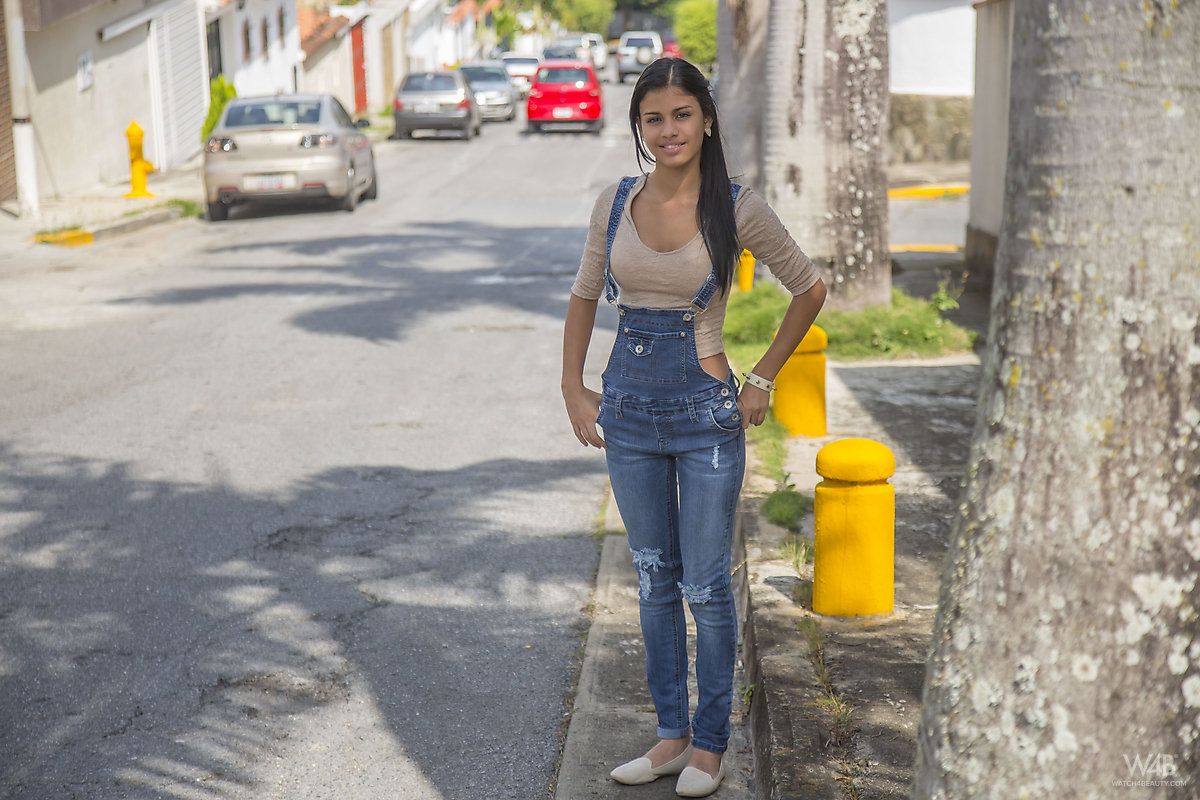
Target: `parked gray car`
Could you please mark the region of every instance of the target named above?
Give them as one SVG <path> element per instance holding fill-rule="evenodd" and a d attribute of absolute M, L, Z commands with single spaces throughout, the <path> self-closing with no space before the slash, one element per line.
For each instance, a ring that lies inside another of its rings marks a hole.
<path fill-rule="evenodd" d="M 460 70 L 448 70 L 411 73 L 397 90 L 394 101 L 395 138 L 408 138 L 414 130 L 459 130 L 466 141 L 482 131 L 482 115 L 474 94 Z"/>
<path fill-rule="evenodd" d="M 225 221 L 232 205 L 245 202 L 286 201 L 308 198 L 336 198 L 343 209 L 353 211 L 360 196 L 369 199 L 377 198 L 378 182 L 370 140 L 360 129 L 368 124 L 365 119 L 354 121 L 337 99 L 329 95 L 279 95 L 258 97 L 235 98 L 226 106 L 206 144 L 203 159 L 203 176 L 209 221 Z"/>
<path fill-rule="evenodd" d="M 472 89 L 484 120 L 512 120 L 516 114 L 516 91 L 503 62 L 496 60 L 464 64 L 459 68 Z"/>

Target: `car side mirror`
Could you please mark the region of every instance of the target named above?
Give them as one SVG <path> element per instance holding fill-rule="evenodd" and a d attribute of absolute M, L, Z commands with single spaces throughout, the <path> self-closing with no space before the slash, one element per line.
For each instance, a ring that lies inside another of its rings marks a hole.
<path fill-rule="evenodd" d="M 370 126 L 370 121 L 365 118 L 360 118 L 354 121 L 355 128 L 360 129 L 366 128 Z"/>

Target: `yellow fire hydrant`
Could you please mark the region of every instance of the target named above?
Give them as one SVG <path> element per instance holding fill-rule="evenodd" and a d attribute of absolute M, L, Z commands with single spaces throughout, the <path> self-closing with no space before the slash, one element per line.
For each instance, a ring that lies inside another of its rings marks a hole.
<path fill-rule="evenodd" d="M 824 479 L 815 487 L 814 575 L 812 601 L 815 613 L 834 616 L 853 616 L 890 614 L 894 607 L 894 555 L 895 499 L 894 488 L 887 480 L 895 472 L 895 459 L 890 449 L 881 443 L 862 438 L 836 440 L 820 449 L 816 458 L 816 470 Z"/>
<path fill-rule="evenodd" d="M 131 176 L 131 190 L 124 195 L 125 198 L 148 198 L 155 196 L 147 190 L 147 175 L 155 170 L 155 166 L 143 157 L 143 148 L 144 130 L 133 120 L 125 131 L 128 141 Z"/>
<path fill-rule="evenodd" d="M 743 249 L 737 265 L 737 280 L 738 288 L 744 292 L 748 292 L 752 289 L 754 276 L 755 259 L 752 253 L 748 249 Z"/>
<path fill-rule="evenodd" d="M 791 436 L 821 437 L 827 434 L 825 381 L 827 336 L 823 329 L 814 324 L 775 377 L 776 388 L 773 406 L 773 413 L 785 427 Z"/>

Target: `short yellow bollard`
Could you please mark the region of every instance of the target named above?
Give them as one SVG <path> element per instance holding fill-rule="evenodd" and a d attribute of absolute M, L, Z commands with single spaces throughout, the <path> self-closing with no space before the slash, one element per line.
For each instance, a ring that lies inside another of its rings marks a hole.
<path fill-rule="evenodd" d="M 150 198 L 155 196 L 147 190 L 147 174 L 156 170 L 154 165 L 143 157 L 143 144 L 144 134 L 143 129 L 133 120 L 125 131 L 128 140 L 131 175 L 131 190 L 124 195 L 125 198 Z"/>
<path fill-rule="evenodd" d="M 885 445 L 869 439 L 850 438 L 835 441 L 821 448 L 816 457 L 816 470 L 825 479 L 815 487 L 814 514 L 815 522 L 814 551 L 813 610 L 820 614 L 834 616 L 854 616 L 890 614 L 894 607 L 894 555 L 895 499 L 894 488 L 887 480 L 895 471 L 894 455 Z"/>
<path fill-rule="evenodd" d="M 753 255 L 749 250 L 743 249 L 737 265 L 737 278 L 738 288 L 744 292 L 750 292 L 753 286 L 753 282 L 755 265 L 755 259 Z"/>
<path fill-rule="evenodd" d="M 813 437 L 825 436 L 827 432 L 825 381 L 827 336 L 823 329 L 814 324 L 775 377 L 776 388 L 773 406 L 773 414 L 785 427 L 791 436 L 803 435 Z"/>

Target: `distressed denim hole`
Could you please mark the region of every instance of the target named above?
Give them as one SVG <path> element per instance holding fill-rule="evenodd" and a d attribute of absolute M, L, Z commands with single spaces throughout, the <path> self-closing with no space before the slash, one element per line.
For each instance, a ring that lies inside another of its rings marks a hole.
<path fill-rule="evenodd" d="M 631 549 L 634 563 L 639 573 L 639 594 L 642 599 L 649 599 L 651 592 L 651 585 L 649 572 L 650 568 L 656 570 L 665 565 L 661 558 L 662 549 L 645 548 L 637 550 Z"/>
<path fill-rule="evenodd" d="M 687 585 L 689 584 L 677 583 L 684 597 L 690 605 L 701 604 L 707 603 L 711 600 L 712 586 Z"/>

